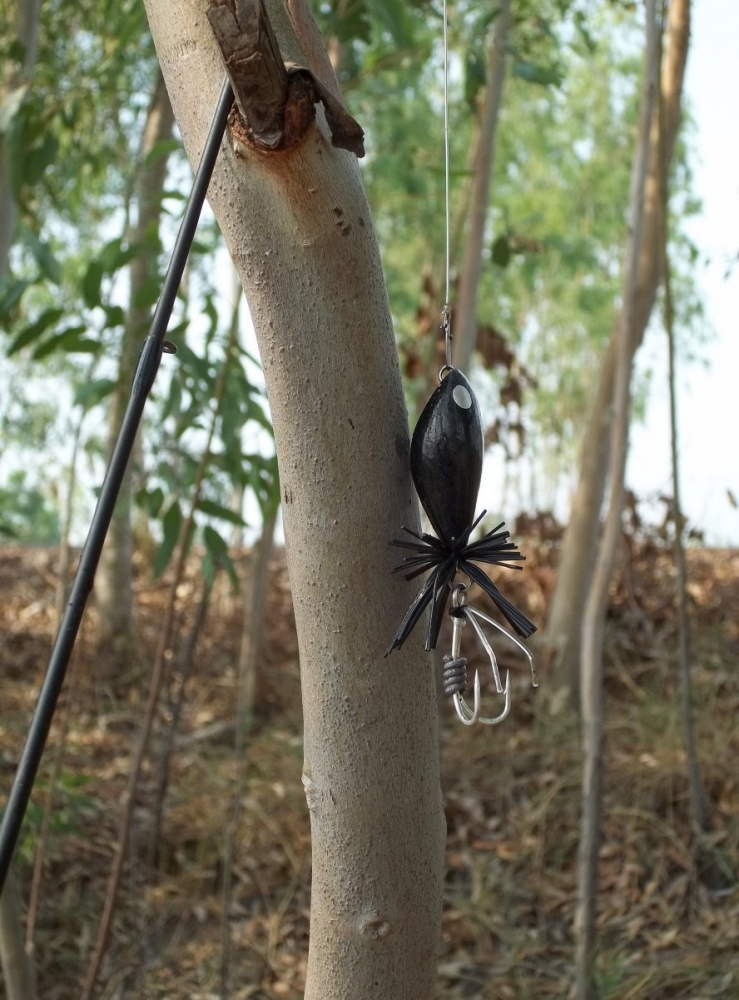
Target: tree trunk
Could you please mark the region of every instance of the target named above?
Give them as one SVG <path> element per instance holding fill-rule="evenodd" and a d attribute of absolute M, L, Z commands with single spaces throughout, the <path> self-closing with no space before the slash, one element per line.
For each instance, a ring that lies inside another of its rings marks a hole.
<path fill-rule="evenodd" d="M 554 663 L 556 685 L 568 689 L 575 704 L 579 701 L 579 669 L 581 641 L 581 624 L 587 596 L 590 591 L 609 456 L 609 441 L 617 344 L 622 322 L 622 316 L 614 324 L 582 445 L 578 484 L 573 499 L 544 641 L 547 654 Z M 658 112 L 655 108 L 651 125 L 650 158 L 644 197 L 644 221 L 640 240 L 638 273 L 631 302 L 628 306 L 631 315 L 630 334 L 631 362 L 641 343 L 651 314 L 660 278 L 660 167 L 657 148 Z M 690 33 L 690 0 L 673 0 L 669 5 L 666 43 L 661 74 L 661 98 L 664 110 L 664 145 L 667 164 L 671 163 L 680 122 L 680 106 Z"/>
<path fill-rule="evenodd" d="M 577 1000 L 593 1000 L 597 888 L 597 865 L 600 841 L 600 821 L 603 775 L 603 653 L 605 620 L 615 557 L 622 530 L 622 513 L 630 411 L 630 390 L 633 355 L 631 339 L 632 314 L 639 271 L 639 253 L 644 217 L 646 181 L 650 161 L 655 151 L 650 141 L 659 84 L 659 38 L 655 0 L 646 0 L 646 33 L 644 83 L 640 127 L 632 174 L 629 212 L 630 230 L 624 261 L 622 299 L 624 303 L 619 333 L 610 439 L 608 476 L 610 487 L 609 505 L 604 531 L 593 572 L 592 586 L 586 601 L 582 629 L 581 687 L 582 698 L 583 766 L 582 809 L 578 864 L 578 896 L 575 920 L 576 948 L 575 972 Z"/>
<path fill-rule="evenodd" d="M 259 660 L 261 655 L 264 630 L 264 619 L 269 581 L 269 565 L 274 546 L 274 538 L 277 516 L 277 510 L 265 517 L 259 538 L 254 544 L 251 556 L 245 570 L 242 588 L 243 600 L 243 615 L 239 665 L 239 689 L 240 697 L 237 718 L 237 727 L 249 733 L 259 712 L 260 696 L 260 677 Z"/>
<path fill-rule="evenodd" d="M 674 548 L 676 571 L 676 593 L 678 617 L 678 634 L 677 655 L 680 684 L 681 718 L 693 825 L 698 835 L 709 832 L 712 824 L 711 804 L 702 779 L 694 728 L 691 665 L 691 643 L 687 588 L 687 571 L 684 541 L 684 521 L 681 494 L 678 435 L 676 368 L 676 348 L 671 273 L 668 248 L 669 180 L 667 165 L 664 161 L 664 132 L 661 128 L 659 136 L 660 153 L 663 164 L 661 175 L 661 193 L 663 205 L 661 233 L 661 245 L 663 280 L 663 317 L 668 349 L 668 375 L 671 465 L 673 486 Z M 664 109 L 659 123 L 664 124 Z"/>
<path fill-rule="evenodd" d="M 34 1000 L 36 993 L 35 974 L 33 965 L 25 949 L 23 932 L 20 917 L 20 909 L 12 867 L 7 876 L 4 887 L 0 892 L 0 965 L 2 969 L 6 1000 Z"/>
<path fill-rule="evenodd" d="M 281 480 L 286 544 L 300 650 L 305 728 L 304 782 L 313 835 L 313 885 L 306 1000 L 432 997 L 441 913 L 444 824 L 440 793 L 433 672 L 419 634 L 389 660 L 382 656 L 415 590 L 391 571 L 396 560 L 388 544 L 404 523 L 417 529 L 419 520 L 408 471 L 409 435 L 392 326 L 375 234 L 354 155 L 330 146 L 323 110 L 318 109 L 316 123 L 293 150 L 270 153 L 245 149 L 239 159 L 228 142 L 216 167 L 209 198 L 247 295 L 259 343 L 273 420 Z M 199 0 L 147 0 L 147 13 L 188 156 L 197 162 L 224 75 L 222 60 Z M 302 0 L 264 0 L 283 58 L 309 68 L 334 98 L 341 95 L 310 11 Z"/>
<path fill-rule="evenodd" d="M 496 18 L 492 42 L 489 48 L 484 96 L 480 116 L 478 142 L 474 164 L 474 175 L 469 225 L 459 282 L 459 291 L 455 307 L 453 335 L 454 339 L 454 365 L 468 372 L 477 336 L 477 297 L 481 271 L 492 174 L 495 158 L 496 134 L 504 87 L 507 39 L 510 25 L 510 0 L 503 0 Z"/>
<path fill-rule="evenodd" d="M 109 451 L 111 451 L 119 433 L 128 398 L 134 368 L 149 319 L 149 309 L 138 304 L 140 294 L 155 267 L 159 250 L 159 228 L 162 194 L 166 177 L 168 153 L 147 161 L 147 157 L 156 144 L 171 137 L 174 120 L 163 79 L 159 73 L 149 109 L 141 146 L 141 164 L 137 181 L 138 220 L 130 239 L 142 247 L 130 266 L 130 301 L 123 337 L 116 388 L 111 401 L 109 424 Z M 114 674 L 129 654 L 133 637 L 132 538 L 132 471 L 130 467 L 123 481 L 96 577 L 95 590 L 99 619 L 97 640 L 108 652 L 107 666 Z"/>
<path fill-rule="evenodd" d="M 0 892 L 0 961 L 7 1000 L 32 1000 L 36 996 L 35 973 L 33 964 L 25 949 L 20 907 L 12 867 L 7 876 L 4 887 Z M 17 7 L 17 37 L 25 49 L 22 71 L 3 80 L 0 90 L 0 99 L 30 79 L 36 60 L 40 5 L 40 0 L 19 0 Z M 10 186 L 2 138 L 0 134 L 0 278 L 7 273 L 16 215 L 16 206 Z"/>
<path fill-rule="evenodd" d="M 0 91 L 0 105 L 7 94 L 26 83 L 30 79 L 36 60 L 41 0 L 17 0 L 17 36 L 24 49 L 24 57 L 21 71 L 2 80 Z M 7 270 L 9 253 L 13 240 L 16 215 L 16 205 L 10 185 L 3 141 L 0 133 L 0 275 L 5 274 Z"/>

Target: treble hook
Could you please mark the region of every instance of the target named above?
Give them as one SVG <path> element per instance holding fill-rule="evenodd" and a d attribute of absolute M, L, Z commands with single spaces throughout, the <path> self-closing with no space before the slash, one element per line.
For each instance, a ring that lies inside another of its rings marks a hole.
<path fill-rule="evenodd" d="M 464 585 L 456 585 L 453 592 L 453 608 L 451 613 L 453 629 L 452 636 L 452 654 L 445 657 L 446 669 L 454 672 L 457 678 L 457 683 L 464 684 L 464 677 L 466 673 L 466 660 L 460 656 L 462 630 L 466 623 L 463 608 L 464 604 L 458 601 L 466 601 Z M 453 700 L 456 712 L 461 722 L 467 726 L 471 726 L 478 720 L 480 713 L 480 703 L 481 687 L 479 673 L 476 668 L 473 688 L 474 692 L 473 709 L 470 709 L 462 695 L 463 687 L 453 691 Z"/>
<path fill-rule="evenodd" d="M 533 686 L 538 688 L 538 679 L 530 651 L 511 633 L 488 615 L 468 605 L 465 585 L 459 584 L 453 588 L 453 606 L 450 612 L 453 624 L 452 645 L 452 654 L 445 657 L 445 676 L 447 693 L 452 693 L 457 716 L 463 724 L 469 726 L 479 722 L 486 725 L 494 725 L 503 721 L 509 713 L 511 705 L 510 670 L 506 674 L 505 686 L 502 684 L 496 656 L 484 632 L 476 619 L 481 619 L 501 632 L 521 650 L 529 661 Z M 504 707 L 499 715 L 492 717 L 480 716 L 480 683 L 479 672 L 475 670 L 473 708 L 468 705 L 462 695 L 466 670 L 466 660 L 460 656 L 462 629 L 469 620 L 488 656 L 497 693 L 504 695 Z"/>

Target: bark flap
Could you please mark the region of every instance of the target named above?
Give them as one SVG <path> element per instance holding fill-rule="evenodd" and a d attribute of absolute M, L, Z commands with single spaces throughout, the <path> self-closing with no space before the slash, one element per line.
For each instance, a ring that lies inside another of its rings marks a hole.
<path fill-rule="evenodd" d="M 236 138 L 247 145 L 265 151 L 286 150 L 298 145 L 315 121 L 315 104 L 323 103 L 333 145 L 350 151 L 359 157 L 364 155 L 363 130 L 348 113 L 343 105 L 309 69 L 283 60 L 263 0 L 211 0 L 207 13 L 210 24 L 222 53 L 226 70 L 232 85 L 241 122 L 232 114 L 228 122 Z"/>

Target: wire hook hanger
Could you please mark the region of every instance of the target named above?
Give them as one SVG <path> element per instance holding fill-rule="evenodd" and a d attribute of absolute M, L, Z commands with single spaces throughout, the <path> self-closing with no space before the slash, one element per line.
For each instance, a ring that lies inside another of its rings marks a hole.
<path fill-rule="evenodd" d="M 441 328 L 444 334 L 445 348 L 445 365 L 440 374 L 440 380 L 446 370 L 452 370 L 452 339 L 450 293 L 450 260 L 451 256 L 450 239 L 451 228 L 450 219 L 450 159 L 449 136 L 448 91 L 448 23 L 447 0 L 443 0 L 443 84 L 444 138 L 445 188 L 445 292 Z"/>

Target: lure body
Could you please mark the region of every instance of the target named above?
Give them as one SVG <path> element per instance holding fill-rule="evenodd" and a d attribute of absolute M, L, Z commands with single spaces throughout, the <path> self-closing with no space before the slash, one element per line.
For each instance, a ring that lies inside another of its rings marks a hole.
<path fill-rule="evenodd" d="M 452 369 L 430 397 L 420 417 L 412 438 L 410 461 L 411 474 L 421 503 L 438 537 L 451 545 L 473 521 L 480 486 L 483 457 L 483 435 L 479 406 L 468 379 L 458 370 Z"/>
<path fill-rule="evenodd" d="M 435 648 L 448 598 L 456 573 L 462 571 L 486 592 L 519 636 L 528 638 L 537 628 L 504 597 L 495 585 L 476 563 L 485 563 L 520 569 L 515 563 L 524 559 L 501 524 L 473 543 L 468 542 L 471 534 L 487 511 L 474 518 L 482 471 L 483 439 L 479 407 L 470 383 L 460 371 L 451 367 L 428 401 L 415 428 L 411 444 L 411 473 L 419 498 L 436 534 L 418 534 L 404 527 L 413 540 L 392 540 L 392 545 L 411 551 L 393 572 L 404 572 L 408 580 L 430 571 L 399 627 L 386 655 L 403 644 L 427 607 L 431 606 L 425 645 L 427 651 Z"/>

